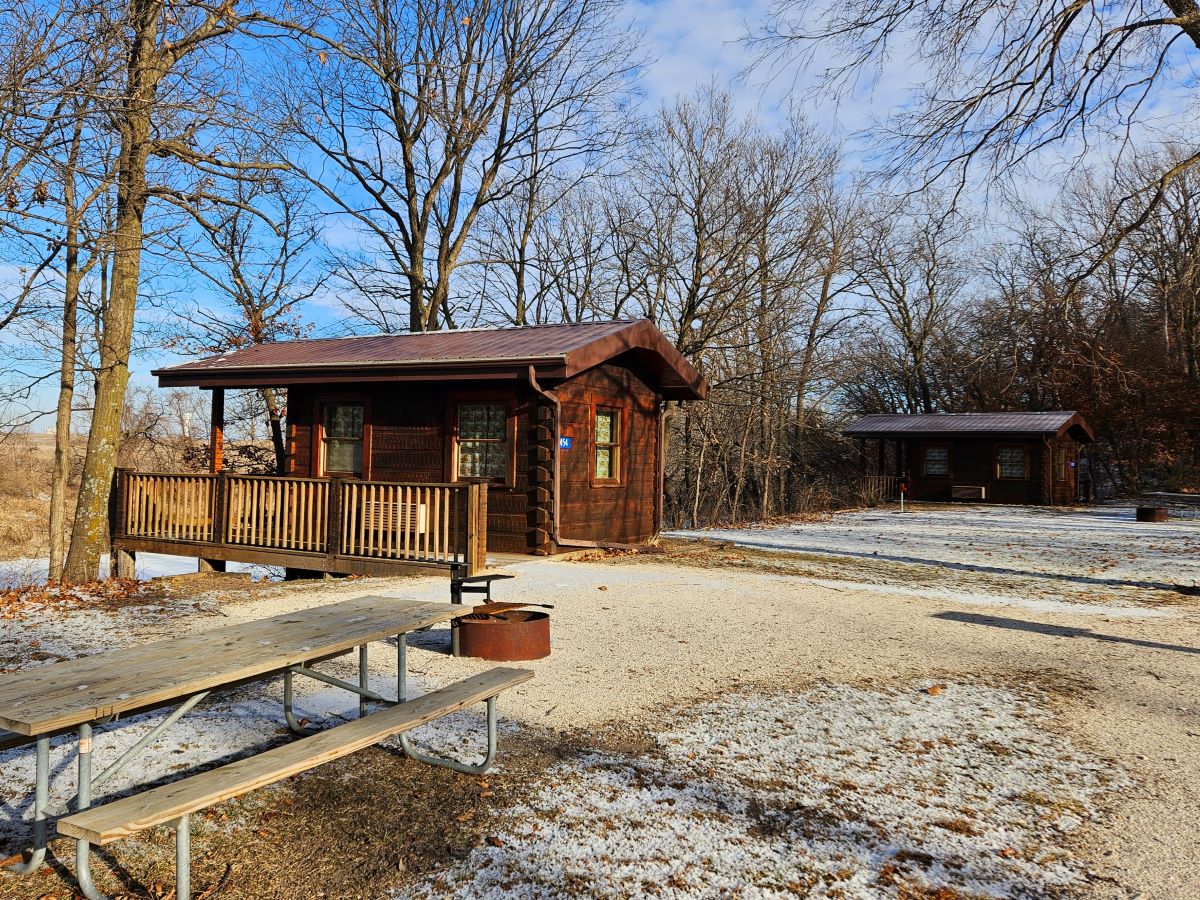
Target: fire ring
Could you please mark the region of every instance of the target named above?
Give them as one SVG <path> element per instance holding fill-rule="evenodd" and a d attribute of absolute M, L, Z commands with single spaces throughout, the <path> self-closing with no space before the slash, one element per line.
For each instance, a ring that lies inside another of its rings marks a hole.
<path fill-rule="evenodd" d="M 501 662 L 541 659 L 550 654 L 550 626 L 548 613 L 531 611 L 510 611 L 496 614 L 471 614 L 458 619 L 460 655 Z"/>

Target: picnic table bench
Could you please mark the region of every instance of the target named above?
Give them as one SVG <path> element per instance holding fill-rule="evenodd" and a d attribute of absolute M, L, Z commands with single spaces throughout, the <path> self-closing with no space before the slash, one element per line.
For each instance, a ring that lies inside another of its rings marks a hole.
<path fill-rule="evenodd" d="M 57 818 L 57 832 L 76 839 L 76 878 L 88 900 L 104 900 L 90 873 L 90 847 L 105 845 L 157 825 L 168 824 L 176 830 L 177 898 L 190 897 L 190 814 L 397 736 L 405 756 L 462 772 L 481 773 L 493 763 L 496 747 L 495 697 L 532 677 L 531 671 L 499 667 L 411 700 L 407 699 L 407 633 L 469 614 L 473 607 L 371 596 L 34 668 L 0 678 L 0 739 L 9 746 L 23 742 L 37 744 L 33 851 L 28 861 L 7 871 L 20 875 L 38 871 L 45 857 L 50 821 Z M 93 792 L 136 757 L 212 691 L 281 675 L 284 681 L 283 714 L 290 730 L 303 736 L 292 743 L 99 806 L 92 806 Z M 412 729 L 477 702 L 486 702 L 487 750 L 483 762 L 474 765 L 417 751 L 406 736 Z M 293 678 L 300 674 L 358 695 L 360 719 L 318 732 L 302 728 L 292 712 Z M 127 713 L 139 713 L 178 703 L 179 707 L 97 775 L 92 775 L 92 729 Z M 77 792 L 65 811 L 50 808 L 50 737 L 74 732 L 77 737 Z M 396 698 L 391 700 L 370 689 L 367 675 L 367 644 L 390 638 L 397 639 Z M 316 664 L 351 652 L 358 648 L 358 683 L 345 681 L 312 668 Z M 382 711 L 368 713 L 370 702 L 386 706 Z"/>

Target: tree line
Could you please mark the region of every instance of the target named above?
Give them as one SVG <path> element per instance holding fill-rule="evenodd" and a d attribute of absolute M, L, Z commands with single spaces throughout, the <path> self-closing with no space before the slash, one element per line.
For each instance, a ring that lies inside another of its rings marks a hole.
<path fill-rule="evenodd" d="M 50 521 L 51 577 L 79 581 L 96 577 L 114 465 L 148 430 L 184 420 L 129 387 L 130 360 L 154 348 L 204 354 L 314 333 L 313 303 L 333 307 L 341 329 L 395 331 L 649 316 L 705 374 L 714 388 L 709 402 L 672 409 L 666 514 L 679 525 L 786 515 L 834 500 L 852 485 L 855 462 L 837 429 L 858 412 L 1080 408 L 1099 429 L 1096 462 L 1113 490 L 1195 486 L 1200 414 L 1197 404 L 1197 150 L 1187 129 L 1151 140 L 1131 130 L 1145 104 L 1176 87 L 1200 40 L 1194 4 L 860 2 L 829 7 L 819 15 L 786 1 L 744 38 L 760 52 L 755 74 L 801 71 L 824 52 L 820 90 L 846 90 L 906 41 L 928 76 L 879 138 L 879 164 L 862 168 L 828 127 L 807 119 L 802 95 L 768 117 L 742 112 L 728 86 L 709 82 L 654 107 L 639 101 L 646 55 L 618 0 L 225 0 L 218 2 L 17 2 L 0 11 L 0 238 L 8 265 L 0 309 L 9 426 L 43 413 L 48 384 L 54 388 L 56 433 Z M 1056 193 L 1032 200 L 1004 190 L 1046 150 L 1105 129 L 1101 160 L 1064 165 Z M 238 397 L 238 411 L 270 444 L 250 465 L 282 465 L 284 398 L 267 389 Z M 72 450 L 72 414 L 88 440 Z"/>

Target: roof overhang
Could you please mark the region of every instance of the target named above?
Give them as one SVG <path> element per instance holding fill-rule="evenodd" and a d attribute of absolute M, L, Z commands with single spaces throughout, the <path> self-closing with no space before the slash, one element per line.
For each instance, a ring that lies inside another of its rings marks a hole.
<path fill-rule="evenodd" d="M 326 362 L 310 360 L 259 365 L 231 363 L 212 364 L 216 359 L 152 370 L 161 388 L 198 387 L 203 389 L 282 387 L 304 384 L 337 384 L 371 382 L 400 382 L 527 381 L 531 366 L 538 379 L 553 382 L 565 380 L 620 357 L 631 360 L 653 378 L 660 393 L 667 400 L 701 400 L 707 397 L 708 385 L 704 378 L 648 320 L 641 320 L 565 353 L 551 355 L 449 359 L 443 358 L 394 361 L 348 361 Z"/>
<path fill-rule="evenodd" d="M 552 379 L 566 377 L 566 356 L 523 359 L 487 360 L 440 360 L 435 363 L 423 361 L 396 363 L 339 363 L 335 365 L 316 363 L 262 366 L 233 366 L 209 369 L 165 368 L 152 371 L 162 387 L 236 388 L 281 387 L 291 384 L 338 383 L 373 381 L 379 382 L 526 379 L 529 367 L 533 366 L 538 375 Z"/>

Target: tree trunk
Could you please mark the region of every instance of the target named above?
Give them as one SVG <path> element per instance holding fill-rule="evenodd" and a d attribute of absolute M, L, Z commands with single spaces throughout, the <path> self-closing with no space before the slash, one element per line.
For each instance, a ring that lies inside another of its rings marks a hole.
<path fill-rule="evenodd" d="M 77 311 L 81 275 L 78 259 L 78 227 L 73 223 L 68 225 L 66 234 L 65 282 L 60 371 L 60 386 L 56 413 L 53 475 L 51 489 L 49 567 L 49 579 L 56 582 L 62 580 L 66 545 L 66 498 L 68 487 L 69 463 L 77 339 Z M 73 185 L 65 188 L 68 196 L 73 193 Z M 65 184 L 70 185 L 74 175 L 69 175 Z"/>
<path fill-rule="evenodd" d="M 151 117 L 161 61 L 157 58 L 155 43 L 163 6 L 161 0 L 133 4 L 133 37 L 128 60 L 128 90 L 120 120 L 121 142 L 117 171 L 118 183 L 110 298 L 104 317 L 100 343 L 95 400 L 70 547 L 62 578 L 72 584 L 98 579 L 100 557 L 106 545 L 110 494 L 121 441 L 123 412 L 129 376 L 128 368 L 138 295 L 144 214 L 147 201 L 146 165 L 151 141 Z"/>
<path fill-rule="evenodd" d="M 271 436 L 276 462 L 276 473 L 280 475 L 286 475 L 287 451 L 283 435 L 282 415 L 274 389 L 266 388 L 261 392 L 267 409 Z"/>

